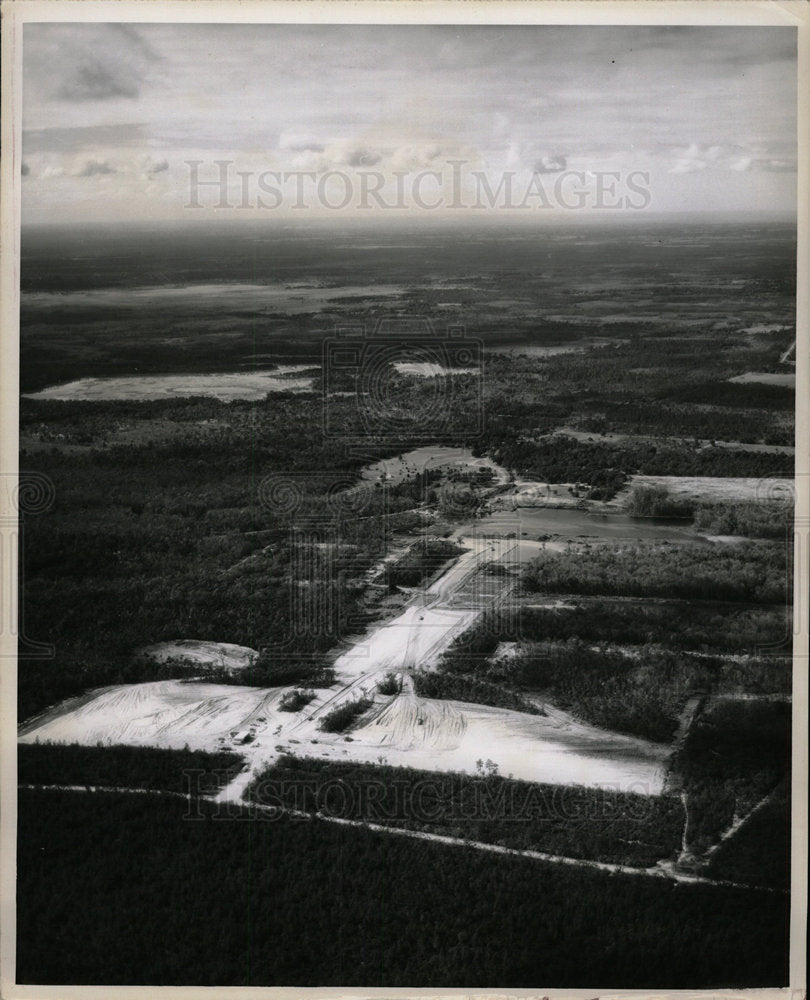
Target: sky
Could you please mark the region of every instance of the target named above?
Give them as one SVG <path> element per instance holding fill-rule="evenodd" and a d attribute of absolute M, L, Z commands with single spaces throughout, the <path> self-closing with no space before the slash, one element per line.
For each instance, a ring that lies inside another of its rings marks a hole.
<path fill-rule="evenodd" d="M 28 24 L 24 27 L 23 118 L 23 217 L 25 224 L 214 217 L 392 215 L 425 211 L 459 216 L 520 208 L 557 217 L 583 212 L 610 215 L 655 212 L 761 212 L 781 217 L 795 214 L 796 158 L 796 34 L 792 28 L 663 27 L 142 24 Z M 225 180 L 225 195 L 216 184 L 192 187 L 196 181 Z M 378 190 L 378 197 L 363 193 L 362 182 Z M 475 172 L 486 177 L 491 199 Z"/>

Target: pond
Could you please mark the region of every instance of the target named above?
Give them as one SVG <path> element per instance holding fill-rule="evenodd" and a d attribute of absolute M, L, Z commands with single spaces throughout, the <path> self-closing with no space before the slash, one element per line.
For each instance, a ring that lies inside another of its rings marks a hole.
<path fill-rule="evenodd" d="M 611 513 L 595 513 L 576 508 L 524 507 L 513 510 L 497 510 L 469 524 L 469 530 L 481 535 L 491 534 L 503 537 L 513 533 L 518 538 L 525 536 L 533 540 L 545 535 L 558 536 L 557 540 L 594 541 L 646 540 L 701 544 L 709 544 L 706 539 L 695 533 L 689 521 L 658 518 L 634 518 L 621 512 Z"/>

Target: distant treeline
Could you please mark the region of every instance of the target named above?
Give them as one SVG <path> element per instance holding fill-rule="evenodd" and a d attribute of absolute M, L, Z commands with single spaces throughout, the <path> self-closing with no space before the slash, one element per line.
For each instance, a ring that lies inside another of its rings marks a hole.
<path fill-rule="evenodd" d="M 598 485 L 611 473 L 614 493 L 620 488 L 625 477 L 632 475 L 740 477 L 759 478 L 779 476 L 792 477 L 792 462 L 784 456 L 750 451 L 717 448 L 701 450 L 652 441 L 610 443 L 601 441 L 586 442 L 564 435 L 556 435 L 535 440 L 519 438 L 492 443 L 489 451 L 495 461 L 524 475 L 546 482 L 577 482 Z M 600 499 L 609 499 L 607 492 Z"/>
<path fill-rule="evenodd" d="M 677 394 L 671 397 L 682 403 L 753 409 L 792 410 L 795 405 L 795 390 L 791 387 L 752 382 L 746 383 L 735 383 L 724 380 L 711 380 L 689 387 L 679 387 Z"/>

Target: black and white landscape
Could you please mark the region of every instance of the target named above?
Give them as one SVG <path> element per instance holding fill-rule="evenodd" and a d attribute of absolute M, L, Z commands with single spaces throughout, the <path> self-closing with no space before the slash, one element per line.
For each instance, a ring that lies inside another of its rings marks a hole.
<path fill-rule="evenodd" d="M 66 23 L 24 25 L 20 340 L 20 633 L 18 687 L 17 983 L 44 985 L 383 987 L 682 989 L 776 987 L 788 985 L 796 304 L 796 33 L 793 27 Z"/>

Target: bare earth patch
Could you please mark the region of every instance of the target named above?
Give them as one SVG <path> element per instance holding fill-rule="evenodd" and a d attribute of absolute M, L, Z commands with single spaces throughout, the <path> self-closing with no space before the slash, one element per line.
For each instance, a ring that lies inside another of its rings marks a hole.
<path fill-rule="evenodd" d="M 165 662 L 171 659 L 179 659 L 209 668 L 219 668 L 231 670 L 246 668 L 258 658 L 258 651 L 251 648 L 229 643 L 187 639 L 160 643 L 145 647 L 138 654 L 159 662 Z"/>

